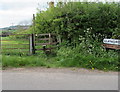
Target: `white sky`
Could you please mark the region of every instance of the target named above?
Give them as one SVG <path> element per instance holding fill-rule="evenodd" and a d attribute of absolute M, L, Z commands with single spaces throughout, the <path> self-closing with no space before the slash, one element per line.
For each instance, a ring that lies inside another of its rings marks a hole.
<path fill-rule="evenodd" d="M 45 1 L 41 0 L 0 0 L 0 28 L 10 26 L 13 24 L 14 25 L 16 25 L 23 21 L 28 21 L 30 24 L 30 22 L 32 19 L 33 13 L 34 15 L 37 11 L 36 9 L 38 8 L 42 10 L 46 8 L 47 6 L 47 1 L 50 1 L 48 0 L 43 0 Z"/>
<path fill-rule="evenodd" d="M 57 1 L 55 0 L 0 0 L 0 28 L 11 26 L 12 24 L 15 25 L 19 24 L 25 21 L 29 23 L 31 23 L 32 17 L 34 13 L 35 15 L 37 11 L 36 9 L 38 8 L 42 10 L 43 10 L 48 7 L 47 2 L 50 1 Z M 118 1 L 116 2 L 120 1 L 120 0 L 104 0 L 107 1 Z M 97 0 L 87 0 L 90 1 L 99 1 Z M 73 0 L 76 1 L 80 1 L 78 0 Z M 63 1 L 63 0 L 59 0 L 62 1 Z M 66 0 L 64 0 L 65 2 Z M 66 1 L 70 1 L 68 0 Z M 102 0 L 98 0 L 100 1 Z"/>

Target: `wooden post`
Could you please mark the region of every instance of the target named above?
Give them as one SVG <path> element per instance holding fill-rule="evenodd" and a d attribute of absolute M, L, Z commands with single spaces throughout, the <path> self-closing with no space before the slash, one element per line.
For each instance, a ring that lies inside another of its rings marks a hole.
<path fill-rule="evenodd" d="M 51 34 L 49 32 L 49 44 L 51 44 Z"/>
<path fill-rule="evenodd" d="M 60 45 L 61 43 L 61 37 L 62 36 L 58 35 L 58 41 Z"/>
<path fill-rule="evenodd" d="M 33 27 L 33 34 L 35 34 L 35 14 L 33 14 L 33 25 L 32 23 Z"/>
<path fill-rule="evenodd" d="M 33 27 L 33 31 L 31 35 L 30 36 L 30 54 L 35 54 L 35 43 L 34 45 L 35 41 L 35 35 L 34 37 L 35 33 L 35 14 L 33 14 L 33 20 L 31 21 L 33 21 L 32 25 Z"/>
<path fill-rule="evenodd" d="M 34 38 L 34 34 L 31 34 L 30 36 L 30 40 L 29 45 L 30 49 L 29 50 L 30 54 L 35 54 L 35 49 Z"/>

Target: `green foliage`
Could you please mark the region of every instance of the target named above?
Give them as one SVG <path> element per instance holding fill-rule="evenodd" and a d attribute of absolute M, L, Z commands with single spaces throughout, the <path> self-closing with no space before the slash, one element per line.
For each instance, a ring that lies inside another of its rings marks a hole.
<path fill-rule="evenodd" d="M 68 67 L 81 67 L 91 69 L 109 70 L 113 70 L 117 71 L 118 69 L 118 63 L 119 65 L 118 57 L 118 53 L 113 51 L 106 52 L 105 50 L 99 47 L 97 49 L 99 50 L 95 51 L 93 50 L 91 53 L 90 50 L 84 50 L 86 51 L 81 50 L 84 48 L 79 48 L 83 46 L 80 45 L 78 46 L 77 47 L 72 49 L 73 48 L 68 47 L 70 48 L 61 48 L 58 52 L 58 58 L 57 56 L 58 61 L 57 62 L 61 63 L 61 66 Z"/>
<path fill-rule="evenodd" d="M 3 68 L 10 67 L 24 67 L 28 66 L 31 67 L 42 66 L 50 68 L 51 67 L 79 67 L 91 69 L 96 69 L 108 71 L 108 70 L 112 70 L 117 71 L 118 69 L 119 62 L 119 58 L 118 51 L 111 50 L 107 51 L 103 48 L 101 46 L 99 42 L 98 44 L 98 40 L 90 40 L 93 38 L 90 38 L 89 34 L 91 33 L 87 32 L 86 33 L 85 37 L 82 37 L 81 35 L 80 39 L 81 43 L 80 44 L 76 44 L 76 46 L 72 45 L 73 46 L 68 46 L 68 44 L 64 46 L 63 46 L 59 49 L 54 49 L 50 55 L 48 55 L 41 51 L 37 51 L 36 54 L 31 56 L 17 50 L 16 52 L 15 49 L 12 53 L 12 51 L 8 51 L 8 54 L 3 54 L 2 60 L 2 64 Z M 20 43 L 20 41 L 15 41 L 12 43 Z M 3 39 L 11 39 L 7 37 L 6 37 Z"/>
<path fill-rule="evenodd" d="M 58 48 L 60 49 L 56 49 L 55 54 L 57 55 L 46 55 L 42 53 L 37 52 L 37 55 L 31 56 L 24 55 L 18 56 L 12 56 L 8 55 L 8 56 L 3 55 L 2 59 L 3 63 L 3 67 L 11 67 L 32 66 L 44 66 L 49 68 L 52 67 L 80 67 L 92 69 L 98 69 L 108 71 L 106 70 L 111 70 L 115 71 L 120 70 L 120 69 L 118 69 L 119 62 L 118 51 L 116 50 L 111 50 L 107 51 L 101 46 L 103 38 L 109 38 L 120 39 L 120 3 L 104 3 L 104 4 L 100 2 L 99 3 L 91 2 L 69 2 L 67 3 L 58 3 L 56 7 L 49 8 L 45 11 L 38 11 L 36 15 L 36 21 L 35 19 L 36 24 L 35 29 L 35 33 L 55 33 L 61 36 L 62 38 L 62 45 L 64 45 L 65 46 Z M 31 28 L 27 31 L 25 31 L 27 33 L 32 33 L 32 28 Z M 24 32 L 22 30 L 21 33 Z M 25 37 L 21 37 L 19 38 L 23 38 Z"/>
<path fill-rule="evenodd" d="M 96 48 L 96 50 L 91 49 L 83 46 L 83 44 L 79 44 L 81 45 L 76 46 L 76 48 L 67 47 L 63 47 L 58 50 L 57 51 L 57 56 L 47 56 L 43 53 L 40 53 L 36 55 L 32 56 L 22 55 L 23 56 L 15 55 L 3 55 L 2 58 L 2 64 L 3 68 L 12 67 L 44 67 L 50 68 L 51 67 L 76 67 L 80 68 L 97 69 L 106 71 L 110 71 L 110 70 L 114 71 L 118 71 L 119 59 L 117 51 L 116 52 L 111 50 L 108 52 L 102 48 L 100 46 Z"/>
<path fill-rule="evenodd" d="M 18 67 L 31 66 L 45 66 L 45 64 L 44 59 L 40 58 L 37 58 L 33 56 L 28 57 L 30 56 L 21 56 L 23 57 L 19 56 L 2 56 L 2 60 L 3 62 L 2 63 L 3 67 Z"/>
<path fill-rule="evenodd" d="M 95 34 L 97 36 L 102 40 L 105 37 L 111 38 L 111 37 L 115 38 L 119 38 L 119 34 L 118 36 L 120 25 L 120 7 L 119 3 L 105 3 L 103 4 L 102 2 L 98 3 L 92 2 L 69 2 L 66 4 L 62 3 L 58 3 L 56 7 L 47 9 L 47 11 L 38 11 L 36 17 L 36 33 L 56 33 L 61 35 L 63 37 L 61 38 L 67 40 L 70 38 L 78 40 L 76 39 L 78 39 L 80 35 L 84 36 L 84 30 L 91 29 L 88 31 L 91 31 L 91 34 Z"/>

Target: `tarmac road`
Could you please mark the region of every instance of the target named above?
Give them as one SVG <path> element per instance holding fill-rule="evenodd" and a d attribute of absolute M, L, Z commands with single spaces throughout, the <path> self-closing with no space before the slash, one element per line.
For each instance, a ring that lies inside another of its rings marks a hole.
<path fill-rule="evenodd" d="M 2 77 L 2 89 L 5 90 L 118 90 L 118 73 L 116 72 L 106 72 L 95 70 L 80 69 L 76 68 L 57 68 L 59 69 L 51 68 L 13 68 L 15 69 L 11 69 L 3 70 Z"/>

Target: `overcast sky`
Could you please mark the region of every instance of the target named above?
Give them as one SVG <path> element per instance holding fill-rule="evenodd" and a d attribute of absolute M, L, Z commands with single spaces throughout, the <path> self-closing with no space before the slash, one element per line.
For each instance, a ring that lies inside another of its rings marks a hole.
<path fill-rule="evenodd" d="M 54 0 L 0 0 L 0 28 L 7 27 L 13 25 L 21 24 L 26 21 L 26 23 L 31 23 L 32 17 L 34 13 L 35 15 L 37 11 L 37 7 L 38 8 L 42 10 L 44 10 L 48 7 L 47 2 L 50 1 L 56 1 Z M 118 1 L 116 2 L 120 1 L 120 0 L 115 0 L 113 1 Z M 105 0 L 108 1 L 112 1 L 110 0 Z M 93 1 L 95 0 L 90 0 Z"/>
<path fill-rule="evenodd" d="M 22 23 L 24 21 L 26 21 L 30 23 L 30 22 L 32 19 L 33 13 L 34 15 L 37 11 L 36 9 L 38 8 L 42 10 L 44 10 L 47 6 L 47 1 L 50 1 L 48 0 L 0 0 L 0 28 L 10 26 L 12 25 L 16 25 Z"/>

